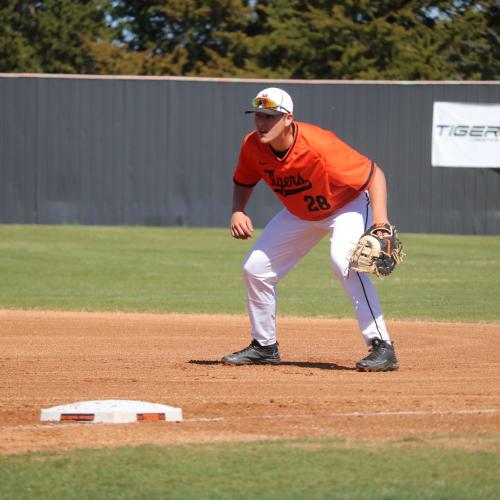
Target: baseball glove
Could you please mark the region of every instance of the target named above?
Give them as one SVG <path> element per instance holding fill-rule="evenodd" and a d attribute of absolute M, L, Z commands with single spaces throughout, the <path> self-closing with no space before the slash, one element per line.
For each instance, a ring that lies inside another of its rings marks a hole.
<path fill-rule="evenodd" d="M 387 276 L 394 270 L 395 266 L 401 262 L 405 254 L 403 252 L 403 245 L 397 237 L 396 227 L 386 222 L 385 224 L 374 224 L 363 234 L 352 252 L 349 265 L 350 269 L 357 271 L 375 274 L 379 277 Z M 379 237 L 377 233 L 382 234 Z"/>

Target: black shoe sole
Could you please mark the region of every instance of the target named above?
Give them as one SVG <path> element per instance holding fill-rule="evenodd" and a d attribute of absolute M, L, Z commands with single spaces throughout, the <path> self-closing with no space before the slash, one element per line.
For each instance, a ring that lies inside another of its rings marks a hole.
<path fill-rule="evenodd" d="M 356 370 L 360 372 L 378 372 L 395 371 L 399 369 L 399 365 L 395 365 L 393 364 L 385 368 L 369 367 L 360 367 L 356 366 Z"/>
<path fill-rule="evenodd" d="M 278 365 L 282 362 L 279 360 L 261 360 L 257 361 L 239 362 L 234 362 L 223 358 L 221 361 L 224 365 L 238 366 L 249 365 L 264 365 L 268 364 L 273 365 Z"/>

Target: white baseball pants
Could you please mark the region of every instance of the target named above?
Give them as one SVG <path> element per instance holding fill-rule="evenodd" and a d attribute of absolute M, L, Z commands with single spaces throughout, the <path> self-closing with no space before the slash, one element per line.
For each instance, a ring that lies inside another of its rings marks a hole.
<path fill-rule="evenodd" d="M 322 221 L 305 221 L 291 214 L 286 208 L 280 211 L 267 225 L 244 261 L 243 269 L 248 305 L 248 310 L 252 328 L 252 337 L 264 346 L 276 343 L 276 302 L 277 284 L 328 232 L 331 236 L 330 254 L 333 270 L 353 306 L 362 335 L 368 347 L 374 337 L 390 342 L 377 294 L 369 276 L 365 273 L 358 273 L 348 269 L 350 253 L 363 233 L 371 224 L 371 210 L 368 193 L 363 194 Z"/>

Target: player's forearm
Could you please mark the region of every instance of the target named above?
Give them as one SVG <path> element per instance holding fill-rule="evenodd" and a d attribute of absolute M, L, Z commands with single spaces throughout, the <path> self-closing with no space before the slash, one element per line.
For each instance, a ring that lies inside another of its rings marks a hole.
<path fill-rule="evenodd" d="M 235 238 L 244 240 L 251 237 L 253 232 L 253 224 L 250 218 L 246 214 L 244 210 L 251 195 L 253 190 L 253 187 L 247 187 L 234 184 L 233 191 L 233 205 L 230 226 L 231 235 Z"/>
<path fill-rule="evenodd" d="M 245 209 L 253 191 L 254 187 L 248 187 L 235 184 L 233 186 L 233 196 L 232 213 L 239 212 L 244 212 Z"/>
<path fill-rule="evenodd" d="M 370 200 L 372 208 L 372 215 L 373 223 L 383 223 L 388 222 L 387 205 L 387 188 L 385 176 L 383 172 L 380 168 L 377 168 L 375 176 L 369 189 Z"/>

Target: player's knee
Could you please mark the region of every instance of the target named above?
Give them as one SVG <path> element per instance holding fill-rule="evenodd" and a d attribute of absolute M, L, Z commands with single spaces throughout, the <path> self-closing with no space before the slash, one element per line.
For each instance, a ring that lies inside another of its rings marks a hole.
<path fill-rule="evenodd" d="M 246 258 L 243 264 L 242 269 L 244 274 L 246 278 L 253 279 L 253 278 L 262 279 L 268 274 L 269 268 L 269 260 L 263 252 L 257 250 L 251 252 Z"/>

